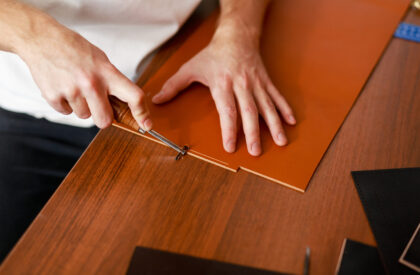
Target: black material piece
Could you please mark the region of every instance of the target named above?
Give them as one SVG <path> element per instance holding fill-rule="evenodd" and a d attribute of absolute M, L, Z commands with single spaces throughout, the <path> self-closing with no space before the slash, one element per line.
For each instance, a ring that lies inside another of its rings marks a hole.
<path fill-rule="evenodd" d="M 408 249 L 406 254 L 404 258 L 404 260 L 413 264 L 417 266 L 418 267 L 420 267 L 420 233 L 417 233 L 413 241 Z"/>
<path fill-rule="evenodd" d="M 402 259 L 414 266 L 418 269 L 420 269 L 420 222 L 415 233 L 413 234 L 412 239 L 410 238 L 411 243 L 408 246 L 406 253 Z"/>
<path fill-rule="evenodd" d="M 343 250 L 341 261 L 339 264 L 337 275 L 384 275 L 386 274 L 379 255 L 377 248 L 372 246 L 348 239 L 346 239 Z"/>
<path fill-rule="evenodd" d="M 136 247 L 136 248 L 126 275 L 135 275 L 139 274 L 144 275 L 168 275 L 181 274 L 186 275 L 190 274 L 211 275 L 229 275 L 233 274 L 256 275 L 275 275 L 284 274 L 271 271 L 264 270 L 221 262 L 210 260 L 158 250 L 142 247 Z"/>
<path fill-rule="evenodd" d="M 420 221 L 420 168 L 405 168 L 403 169 L 377 170 L 369 171 L 360 171 L 352 172 L 353 178 L 378 246 L 378 248 L 386 270 L 390 275 L 399 274 L 419 274 L 398 262 L 398 260 Z"/>
<path fill-rule="evenodd" d="M 0 264 L 11 249 L 65 177 L 97 132 L 97 128 L 82 128 L 63 125 L 50 122 L 44 119 L 39 119 L 23 114 L 11 112 L 0 109 Z"/>

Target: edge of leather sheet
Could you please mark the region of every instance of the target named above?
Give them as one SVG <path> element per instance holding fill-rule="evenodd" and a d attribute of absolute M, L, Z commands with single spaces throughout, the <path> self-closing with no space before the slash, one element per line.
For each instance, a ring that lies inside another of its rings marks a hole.
<path fill-rule="evenodd" d="M 189 150 L 186 154 L 205 161 L 233 172 L 237 172 L 239 170 L 228 166 L 228 164 L 224 162 L 219 161 L 215 159 L 195 151 L 191 150 Z M 136 131 L 130 127 L 125 124 L 118 122 L 115 121 L 111 124 L 116 127 L 147 139 L 166 146 L 164 143 L 152 137 L 147 136 L 140 133 L 140 132 Z"/>
<path fill-rule="evenodd" d="M 306 189 L 302 189 L 279 180 L 268 176 L 263 174 L 259 173 L 256 171 L 240 166 L 239 169 L 240 169 L 258 176 L 269 180 L 281 185 L 282 185 L 291 189 L 297 191 L 301 193 L 305 193 Z"/>

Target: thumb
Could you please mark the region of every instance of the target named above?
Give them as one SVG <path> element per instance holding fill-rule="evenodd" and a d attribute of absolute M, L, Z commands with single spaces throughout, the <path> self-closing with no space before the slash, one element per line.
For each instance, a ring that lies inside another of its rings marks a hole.
<path fill-rule="evenodd" d="M 188 87 L 195 79 L 193 71 L 191 66 L 185 64 L 170 78 L 166 81 L 162 88 L 160 92 L 155 95 L 152 99 L 152 103 L 159 104 L 164 103 L 170 100 L 175 97 L 178 93 Z"/>

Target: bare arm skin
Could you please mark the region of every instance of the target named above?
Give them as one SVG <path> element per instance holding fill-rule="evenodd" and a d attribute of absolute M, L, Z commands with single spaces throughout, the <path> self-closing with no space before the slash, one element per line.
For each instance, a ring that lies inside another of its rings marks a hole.
<path fill-rule="evenodd" d="M 234 152 L 236 147 L 237 131 L 237 119 L 241 119 L 248 150 L 251 155 L 257 156 L 262 154 L 258 116 L 262 116 L 269 127 L 273 140 L 279 147 L 287 144 L 287 139 L 284 132 L 280 116 L 290 125 L 294 125 L 296 121 L 289 105 L 281 94 L 272 83 L 267 73 L 259 52 L 259 45 L 262 23 L 269 0 L 220 0 L 221 8 L 221 13 L 218 27 L 209 45 L 180 68 L 178 72 L 169 79 L 164 85 L 161 92 L 153 98 L 153 102 L 157 104 L 170 100 L 195 80 L 209 87 L 219 114 L 224 148 L 228 152 Z"/>
<path fill-rule="evenodd" d="M 144 98 L 144 94 L 142 90 L 128 79 L 111 64 L 104 52 L 89 42 L 80 35 L 60 24 L 53 18 L 45 13 L 28 5 L 12 0 L 0 0 L 0 50 L 7 51 L 17 54 L 27 64 L 36 83 L 40 89 L 43 96 L 54 109 L 64 114 L 69 114 L 73 112 L 80 118 L 87 118 L 91 116 L 98 127 L 103 128 L 110 126 L 113 119 L 113 112 L 108 97 L 112 95 L 128 103 L 133 115 L 140 127 L 146 130 L 150 130 L 152 125 Z"/>

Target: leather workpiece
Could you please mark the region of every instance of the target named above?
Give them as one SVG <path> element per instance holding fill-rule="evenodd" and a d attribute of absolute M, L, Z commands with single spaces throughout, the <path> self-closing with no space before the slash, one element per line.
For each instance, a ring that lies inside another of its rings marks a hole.
<path fill-rule="evenodd" d="M 263 154 L 257 158 L 248 154 L 242 129 L 238 131 L 237 151 L 232 154 L 225 152 L 223 148 L 218 114 L 208 88 L 198 84 L 193 84 L 170 102 L 159 106 L 151 103 L 152 96 L 159 92 L 164 82 L 177 71 L 179 67 L 207 45 L 211 38 L 217 23 L 217 12 L 206 19 L 143 87 L 146 92 L 155 130 L 180 145 L 190 146 L 189 154 L 206 160 L 234 171 L 242 169 L 266 178 L 299 191 L 304 192 L 313 173 L 380 57 L 409 4 L 410 0 L 362 0 L 348 1 L 326 0 L 315 1 L 308 0 L 272 1 L 266 15 L 261 43 L 261 52 L 268 72 L 273 82 L 292 107 L 297 121 L 297 126 L 284 125 L 289 144 L 283 148 L 275 145 L 264 122 L 260 119 Z M 138 127 L 126 106 L 118 106 L 118 114 L 115 125 L 136 133 Z"/>

